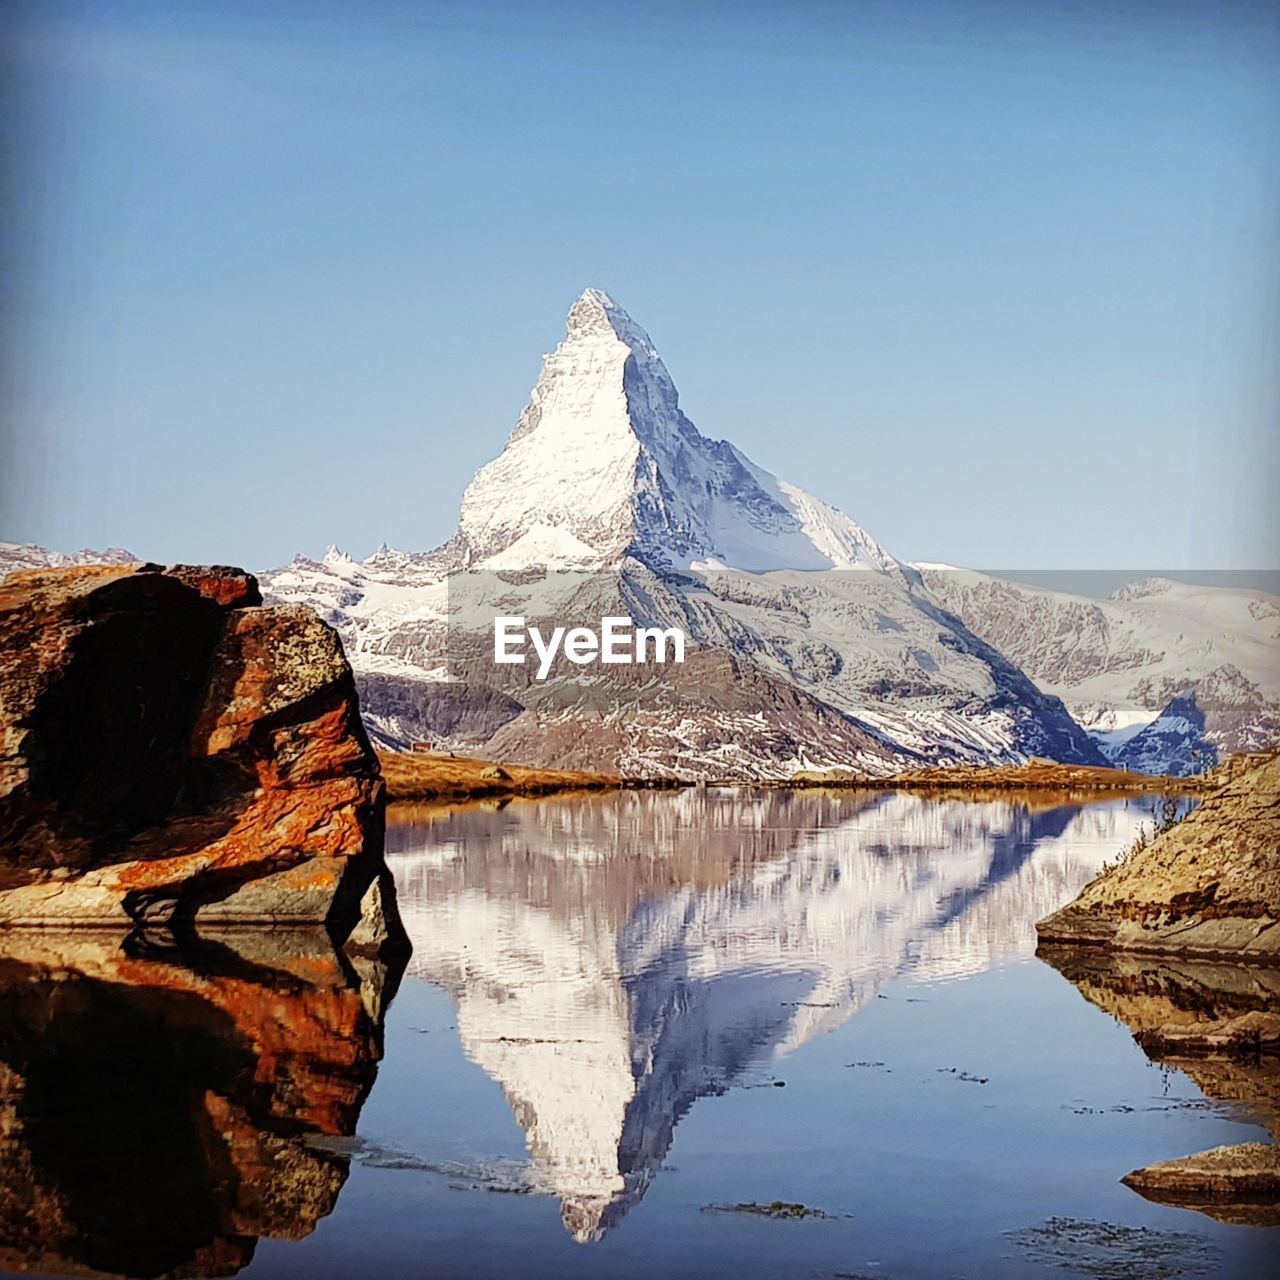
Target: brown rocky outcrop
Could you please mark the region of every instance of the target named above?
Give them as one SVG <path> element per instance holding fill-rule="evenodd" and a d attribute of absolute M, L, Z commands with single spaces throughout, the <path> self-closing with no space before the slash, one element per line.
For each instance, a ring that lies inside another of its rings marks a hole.
<path fill-rule="evenodd" d="M 350 960 L 335 949 L 323 928 L 304 929 L 211 930 L 197 938 L 160 931 L 13 929 L 0 931 L 0 1270 L 62 1275 L 161 1277 L 231 1275 L 248 1264 L 261 1237 L 297 1240 L 333 1209 L 348 1173 L 347 1146 L 382 1057 L 382 1016 L 405 959 Z"/>
<path fill-rule="evenodd" d="M 1210 795 L 1187 818 L 1092 881 L 1071 904 L 1037 924 L 1042 942 L 1105 946 L 1118 949 L 1280 963 L 1280 758 L 1272 758 L 1232 779 Z"/>
<path fill-rule="evenodd" d="M 1221 1221 L 1242 1225 L 1273 1226 L 1280 1222 L 1280 1149 L 1273 1144 L 1245 1143 L 1218 1147 L 1193 1155 L 1160 1162 L 1127 1174 L 1121 1181 L 1139 1193 L 1160 1203 L 1196 1208 Z"/>
<path fill-rule="evenodd" d="M 394 893 L 382 859 L 383 789 L 376 760 L 360 722 L 354 684 L 336 633 L 305 606 L 263 607 L 255 579 L 233 568 L 133 564 L 33 570 L 12 574 L 0 585 L 0 925 L 325 923 L 341 942 L 360 921 L 362 902 L 395 930 Z M 382 946 L 365 928 L 361 946 Z"/>

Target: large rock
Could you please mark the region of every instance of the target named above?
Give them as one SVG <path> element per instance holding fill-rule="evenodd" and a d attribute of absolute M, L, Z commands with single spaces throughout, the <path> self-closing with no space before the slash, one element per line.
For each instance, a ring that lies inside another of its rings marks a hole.
<path fill-rule="evenodd" d="M 362 930 L 361 947 L 376 949 L 397 926 L 393 890 L 382 859 L 383 784 L 360 719 L 352 676 L 335 632 L 306 607 L 262 607 L 256 581 L 237 569 L 133 564 L 33 570 L 10 575 L 0 587 L 0 926 L 82 923 L 171 924 L 324 923 L 341 943 L 367 910 L 383 923 L 381 940 Z"/>
<path fill-rule="evenodd" d="M 1071 904 L 1037 924 L 1043 942 L 1094 945 L 1130 950 L 1280 963 L 1280 757 L 1273 757 L 1217 789 L 1186 819 L 1091 882 Z"/>
<path fill-rule="evenodd" d="M 1219 1220 L 1242 1225 L 1273 1226 L 1280 1222 L 1280 1149 L 1273 1144 L 1247 1143 L 1216 1147 L 1190 1156 L 1163 1161 L 1132 1172 L 1121 1179 L 1126 1185 L 1158 1203 L 1195 1208 Z"/>

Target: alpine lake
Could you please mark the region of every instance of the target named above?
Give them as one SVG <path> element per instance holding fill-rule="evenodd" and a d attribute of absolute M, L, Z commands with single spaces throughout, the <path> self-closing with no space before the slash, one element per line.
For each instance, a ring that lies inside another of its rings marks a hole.
<path fill-rule="evenodd" d="M 1093 954 L 1036 954 L 1035 921 L 1062 905 L 1152 822 L 1153 798 L 926 797 L 898 793 L 704 788 L 392 809 L 387 850 L 413 951 L 406 963 L 350 962 L 314 937 L 41 937 L 0 960 L 0 1273 L 125 1276 L 647 1278 L 939 1280 L 1075 1276 L 1137 1280 L 1276 1275 L 1280 1226 L 1150 1202 L 1119 1182 L 1133 1168 L 1227 1143 L 1272 1140 L 1280 1083 L 1264 1064 L 1216 1073 L 1204 1064 L 1150 1060 L 1132 1034 L 1172 1009 L 1277 997 L 1266 972 Z"/>

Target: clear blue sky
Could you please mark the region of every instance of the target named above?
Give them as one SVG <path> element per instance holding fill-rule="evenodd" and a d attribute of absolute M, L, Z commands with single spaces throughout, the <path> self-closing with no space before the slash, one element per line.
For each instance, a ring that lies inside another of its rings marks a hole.
<path fill-rule="evenodd" d="M 332 542 L 363 556 L 379 543 L 424 550 L 450 535 L 464 484 L 502 445 L 575 296 L 588 284 L 609 290 L 653 335 L 699 428 L 846 510 L 898 556 L 1011 568 L 1268 567 L 1277 564 L 1280 137 L 1280 19 L 1272 4 L 607 3 L 80 3 L 43 0 L 10 8 L 7 79 L 5 430 L 0 537 L 67 548 L 121 544 L 154 559 L 224 560 L 264 568 Z"/>

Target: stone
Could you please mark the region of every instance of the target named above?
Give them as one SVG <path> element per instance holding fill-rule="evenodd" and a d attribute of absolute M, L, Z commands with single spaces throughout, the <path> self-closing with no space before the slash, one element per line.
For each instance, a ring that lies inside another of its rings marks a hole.
<path fill-rule="evenodd" d="M 262 598 L 256 578 L 243 570 L 228 566 L 199 566 L 179 564 L 170 566 L 164 571 L 168 576 L 176 578 L 224 608 L 262 605 Z"/>
<path fill-rule="evenodd" d="M 1164 1204 L 1197 1209 L 1220 1221 L 1268 1227 L 1280 1224 L 1280 1146 L 1252 1142 L 1218 1147 L 1192 1155 L 1160 1162 L 1129 1173 L 1120 1181 L 1147 1198 Z"/>
<path fill-rule="evenodd" d="M 1117 949 L 1208 958 L 1223 957 L 1263 963 L 1280 963 L 1280 758 L 1273 756 L 1236 776 L 1211 794 L 1188 817 L 1093 880 L 1073 902 L 1036 925 L 1042 943 L 1096 945 Z"/>
<path fill-rule="evenodd" d="M 378 920 L 385 934 L 376 943 L 365 927 L 360 944 L 365 950 L 404 941 L 382 855 L 384 792 L 377 761 L 360 721 L 354 682 L 336 633 L 308 607 L 264 607 L 254 577 L 234 568 L 132 564 L 23 571 L 0 583 L 0 925 L 116 924 L 150 926 L 323 924 L 342 943 L 361 919 L 361 904 L 371 884 L 385 877 Z"/>
<path fill-rule="evenodd" d="M 388 916 L 387 901 L 394 902 L 394 885 L 389 875 L 380 875 L 372 880 L 361 900 L 359 917 L 346 940 L 344 948 L 349 955 L 376 955 L 387 937 L 391 935 L 398 926 L 398 921 Z"/>

